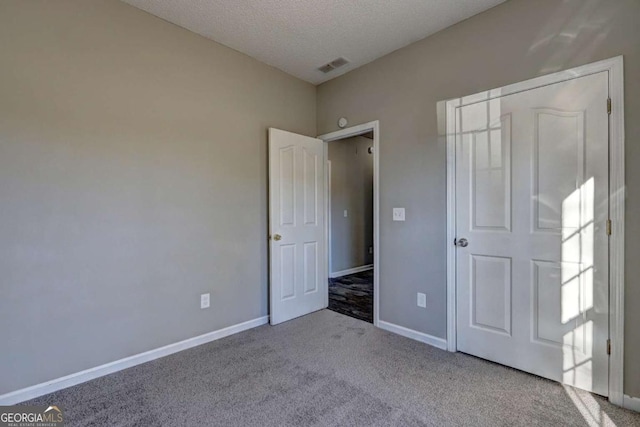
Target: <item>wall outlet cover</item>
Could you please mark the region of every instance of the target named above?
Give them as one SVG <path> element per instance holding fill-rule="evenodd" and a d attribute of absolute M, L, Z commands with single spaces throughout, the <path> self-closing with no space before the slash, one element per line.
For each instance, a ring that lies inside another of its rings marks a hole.
<path fill-rule="evenodd" d="M 393 221 L 405 221 L 405 208 L 393 208 Z"/>

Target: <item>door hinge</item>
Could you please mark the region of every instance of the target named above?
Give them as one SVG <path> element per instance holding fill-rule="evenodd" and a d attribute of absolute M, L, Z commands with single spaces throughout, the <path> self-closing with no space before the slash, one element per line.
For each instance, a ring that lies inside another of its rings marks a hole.
<path fill-rule="evenodd" d="M 610 355 L 611 353 L 611 340 L 609 339 L 607 339 L 607 354 Z"/>
<path fill-rule="evenodd" d="M 607 113 L 610 115 L 612 111 L 612 105 L 611 98 L 607 98 Z"/>
<path fill-rule="evenodd" d="M 607 235 L 612 235 L 612 222 L 609 218 L 606 223 L 606 231 Z"/>

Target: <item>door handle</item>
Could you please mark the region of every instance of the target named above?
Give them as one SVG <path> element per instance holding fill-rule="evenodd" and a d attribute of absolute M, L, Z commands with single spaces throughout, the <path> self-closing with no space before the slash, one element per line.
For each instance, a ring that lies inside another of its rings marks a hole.
<path fill-rule="evenodd" d="M 283 237 L 279 234 L 274 234 L 273 236 L 273 240 L 278 241 L 280 241 L 282 238 Z"/>
<path fill-rule="evenodd" d="M 467 247 L 468 245 L 468 241 L 466 238 L 462 238 L 460 239 L 456 239 L 454 240 L 454 244 L 459 247 Z"/>

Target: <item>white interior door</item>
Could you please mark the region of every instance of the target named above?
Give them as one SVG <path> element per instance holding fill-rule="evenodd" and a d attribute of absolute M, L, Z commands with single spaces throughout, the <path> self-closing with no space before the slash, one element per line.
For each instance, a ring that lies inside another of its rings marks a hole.
<path fill-rule="evenodd" d="M 325 260 L 325 173 L 324 144 L 321 140 L 276 129 L 269 128 L 269 204 L 270 228 L 270 324 L 277 324 L 327 307 L 328 281 Z"/>
<path fill-rule="evenodd" d="M 606 72 L 596 74 L 457 108 L 456 127 L 457 341 L 458 350 L 603 395 L 608 394 L 608 237 L 607 233 L 608 207 L 608 80 Z"/>

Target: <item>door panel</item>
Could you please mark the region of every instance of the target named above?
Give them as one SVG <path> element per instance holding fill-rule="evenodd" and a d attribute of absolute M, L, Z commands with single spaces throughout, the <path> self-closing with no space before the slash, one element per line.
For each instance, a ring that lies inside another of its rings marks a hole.
<path fill-rule="evenodd" d="M 511 136 L 510 115 L 505 115 L 497 124 L 498 128 L 490 126 L 490 130 L 473 133 L 473 152 L 471 178 L 472 203 L 472 230 L 498 230 L 509 231 L 511 227 L 511 169 L 510 160 Z"/>
<path fill-rule="evenodd" d="M 279 266 L 280 274 L 279 286 L 280 288 L 280 300 L 284 301 L 295 297 L 296 255 L 296 249 L 295 244 L 284 244 L 279 246 L 280 258 Z"/>
<path fill-rule="evenodd" d="M 324 146 L 321 140 L 271 128 L 269 132 L 269 160 L 270 258 L 270 323 L 276 324 L 326 307 L 327 273 L 324 267 L 325 243 L 324 214 L 325 210 L 324 171 Z"/>
<path fill-rule="evenodd" d="M 304 290 L 305 294 L 318 291 L 318 271 L 320 267 L 318 261 L 318 253 L 317 249 L 318 245 L 317 242 L 306 242 L 304 245 Z"/>
<path fill-rule="evenodd" d="M 535 114 L 534 167 L 534 195 L 535 205 L 534 218 L 536 231 L 550 230 L 556 232 L 560 230 L 569 231 L 572 222 L 574 229 L 578 229 L 577 216 L 567 215 L 563 205 L 569 203 L 569 208 L 579 208 L 573 202 L 580 199 L 566 197 L 574 192 L 577 182 L 583 182 L 584 172 L 584 153 L 585 149 L 584 132 L 584 111 L 566 112 L 548 109 L 536 109 Z"/>
<path fill-rule="evenodd" d="M 472 260 L 472 274 L 471 293 L 472 325 L 478 328 L 509 335 L 511 334 L 511 258 L 473 255 Z"/>
<path fill-rule="evenodd" d="M 279 217 L 280 219 L 279 226 L 283 227 L 288 226 L 295 226 L 295 163 L 294 151 L 295 147 L 290 145 L 278 149 L 279 161 L 279 167 L 278 171 L 279 175 L 279 198 L 280 202 L 279 211 Z"/>
<path fill-rule="evenodd" d="M 320 192 L 318 177 L 318 164 L 319 162 L 317 153 L 310 153 L 308 149 L 303 148 L 304 170 L 304 180 L 303 187 L 304 191 L 303 195 L 304 199 L 304 225 L 317 225 L 318 215 L 318 209 L 317 205 L 318 201 L 318 195 Z"/>
<path fill-rule="evenodd" d="M 468 247 L 457 247 L 457 344 L 458 350 L 604 395 L 608 393 L 608 357 L 605 350 L 608 333 L 608 237 L 605 232 L 608 215 L 608 116 L 606 112 L 608 89 L 606 72 L 588 76 L 458 108 L 456 119 L 456 236 L 468 239 Z"/>

